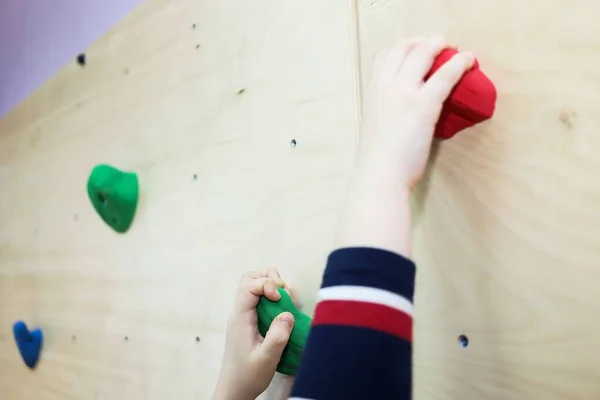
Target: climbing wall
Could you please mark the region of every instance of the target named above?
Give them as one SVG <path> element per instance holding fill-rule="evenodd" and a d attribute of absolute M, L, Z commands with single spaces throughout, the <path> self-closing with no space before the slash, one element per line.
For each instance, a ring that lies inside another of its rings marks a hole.
<path fill-rule="evenodd" d="M 353 159 L 355 129 L 348 5 L 336 0 L 318 2 L 262 0 L 252 2 L 193 0 L 148 0 L 86 51 L 86 66 L 79 66 L 75 59 L 9 115 L 0 120 L 0 400 L 33 399 L 162 399 L 208 399 L 218 375 L 227 317 L 240 275 L 251 268 L 278 267 L 311 313 L 325 258 L 332 244 L 335 225 Z M 99 219 L 86 195 L 86 180 L 94 164 L 105 162 L 139 174 L 141 191 L 138 213 L 129 232 L 119 236 Z M 46 346 L 36 371 L 30 372 L 20 359 L 10 331 L 17 318 L 44 329 Z M 276 398 L 290 383 L 279 378 L 270 398 Z"/>
<path fill-rule="evenodd" d="M 474 52 L 500 92 L 494 119 L 437 146 L 429 175 L 412 202 L 416 218 L 415 255 L 419 268 L 416 302 L 415 399 L 600 399 L 600 369 L 595 349 L 600 348 L 600 156 L 600 112 L 600 27 L 596 20 L 599 4 L 585 0 L 532 0 L 525 5 L 517 0 L 467 1 L 417 0 L 361 0 L 358 4 L 363 78 L 370 74 L 370 60 L 378 48 L 402 36 L 442 33 L 462 48 Z"/>
<path fill-rule="evenodd" d="M 595 127 L 600 125 L 600 26 L 593 20 L 600 6 L 590 0 L 531 0 L 526 7 L 516 0 L 478 2 L 433 0 L 281 1 L 148 0 L 86 51 L 85 67 L 73 61 L 0 122 L 0 399 L 208 399 L 217 378 L 228 312 L 239 274 L 249 269 L 274 265 L 296 289 L 306 311 L 310 314 L 351 168 L 361 93 L 367 84 L 373 53 L 403 36 L 443 33 L 462 48 L 473 51 L 499 90 L 496 118 L 436 146 L 429 173 L 412 200 L 415 228 L 415 258 L 419 266 L 416 301 L 415 400 L 600 399 L 600 374 L 594 350 L 600 347 L 600 268 L 600 133 Z M 104 162 L 139 173 L 141 197 L 136 219 L 127 235 L 114 234 L 96 215 L 86 196 L 85 183 L 92 166 Z M 37 369 L 32 373 L 21 362 L 11 334 L 12 323 L 19 318 L 45 329 L 45 349 Z M 292 382 L 279 376 L 265 398 L 280 399 Z"/>

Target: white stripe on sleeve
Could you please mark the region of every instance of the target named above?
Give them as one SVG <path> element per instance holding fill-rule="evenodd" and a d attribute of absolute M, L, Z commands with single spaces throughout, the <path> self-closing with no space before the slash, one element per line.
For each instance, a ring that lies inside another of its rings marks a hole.
<path fill-rule="evenodd" d="M 319 301 L 331 300 L 356 301 L 374 303 L 390 307 L 401 311 L 412 317 L 413 309 L 413 305 L 409 300 L 404 297 L 389 291 L 370 287 L 358 286 L 333 286 L 320 289 L 318 297 Z"/>

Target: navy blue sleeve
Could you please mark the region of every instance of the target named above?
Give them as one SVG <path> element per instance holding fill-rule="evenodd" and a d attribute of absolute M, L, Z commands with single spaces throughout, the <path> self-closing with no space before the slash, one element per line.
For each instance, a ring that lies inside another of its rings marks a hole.
<path fill-rule="evenodd" d="M 412 261 L 392 252 L 371 248 L 346 248 L 335 251 L 329 256 L 309 337 L 292 392 L 292 400 L 324 400 L 383 399 L 410 400 L 412 393 L 412 321 L 414 285 L 416 268 Z"/>

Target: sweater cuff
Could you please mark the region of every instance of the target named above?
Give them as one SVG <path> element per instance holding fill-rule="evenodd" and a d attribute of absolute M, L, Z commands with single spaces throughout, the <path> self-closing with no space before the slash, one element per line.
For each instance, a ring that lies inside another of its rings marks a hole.
<path fill-rule="evenodd" d="M 414 284 L 416 268 L 413 262 L 398 254 L 384 250 L 372 248 L 346 248 L 333 251 L 329 257 L 325 272 L 313 323 L 314 326 L 325 325 L 350 326 L 371 329 L 412 341 L 412 323 Z"/>

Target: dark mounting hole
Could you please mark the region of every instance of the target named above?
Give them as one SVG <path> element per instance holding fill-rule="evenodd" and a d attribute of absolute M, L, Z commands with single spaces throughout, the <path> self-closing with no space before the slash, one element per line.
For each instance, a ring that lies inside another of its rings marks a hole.
<path fill-rule="evenodd" d="M 109 205 L 108 204 L 108 200 L 100 193 L 98 193 L 97 196 L 98 200 L 105 206 Z"/>
<path fill-rule="evenodd" d="M 196 28 L 196 24 L 194 22 L 192 25 L 192 29 L 195 29 Z"/>
<path fill-rule="evenodd" d="M 468 347 L 469 343 L 469 339 L 468 338 L 466 335 L 461 334 L 458 338 L 459 345 L 464 348 Z"/>
<path fill-rule="evenodd" d="M 290 143 L 291 147 L 294 148 L 296 147 L 297 143 L 295 139 L 292 139 Z"/>
<path fill-rule="evenodd" d="M 194 174 L 193 176 L 193 180 L 197 180 L 197 174 Z"/>
<path fill-rule="evenodd" d="M 86 65 L 86 57 L 85 53 L 82 53 L 78 55 L 76 59 L 78 64 L 83 67 L 84 66 Z"/>
<path fill-rule="evenodd" d="M 127 336 L 125 336 L 124 339 L 125 341 L 129 341 L 129 337 Z"/>
<path fill-rule="evenodd" d="M 197 49 L 199 49 L 201 47 L 200 44 L 198 44 L 194 47 Z"/>
<path fill-rule="evenodd" d="M 198 344 L 200 342 L 200 338 L 197 336 L 196 336 L 195 340 Z"/>
<path fill-rule="evenodd" d="M 238 90 L 237 94 L 238 96 L 244 94 L 246 90 L 245 88 L 241 88 L 243 89 Z"/>

